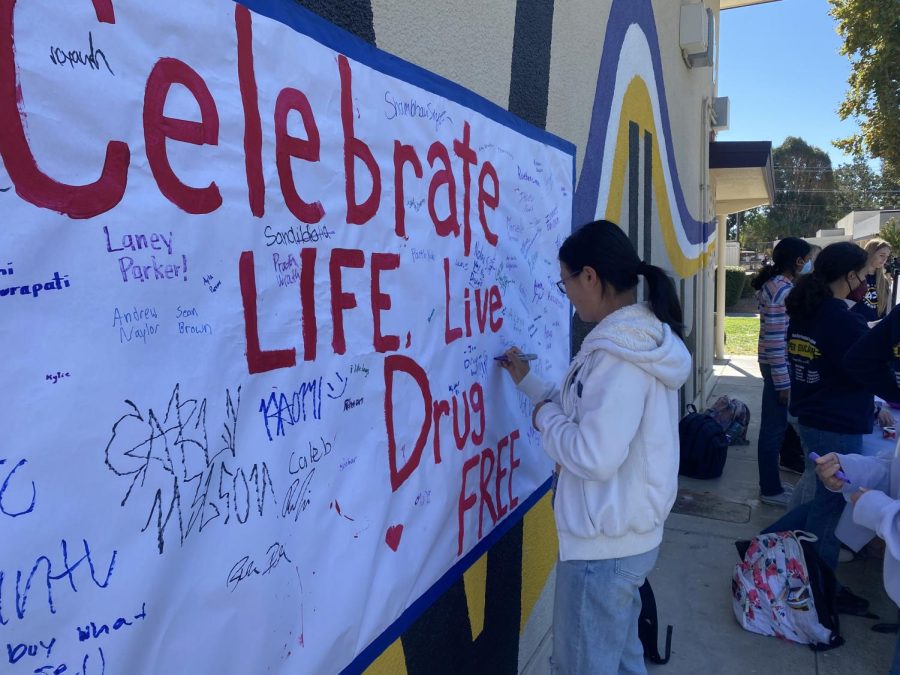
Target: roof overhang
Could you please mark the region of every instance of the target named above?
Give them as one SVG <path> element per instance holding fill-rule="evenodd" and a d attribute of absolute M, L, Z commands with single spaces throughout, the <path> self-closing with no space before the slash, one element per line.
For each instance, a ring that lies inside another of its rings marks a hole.
<path fill-rule="evenodd" d="M 714 190 L 715 200 L 715 211 L 717 215 L 726 215 L 773 203 L 775 194 L 772 161 L 772 143 L 768 141 L 752 141 L 726 142 L 714 141 L 709 144 L 709 171 Z"/>
<path fill-rule="evenodd" d="M 771 2 L 780 1 L 778 0 L 720 0 L 720 10 L 724 10 L 760 4 L 765 4 Z"/>

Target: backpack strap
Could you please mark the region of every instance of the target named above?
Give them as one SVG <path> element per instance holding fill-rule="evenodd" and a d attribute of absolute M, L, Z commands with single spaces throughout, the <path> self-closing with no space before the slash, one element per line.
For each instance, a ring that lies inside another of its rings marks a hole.
<path fill-rule="evenodd" d="M 654 595 L 648 579 L 644 583 L 639 590 L 641 602 L 641 609 L 638 626 L 638 632 L 644 651 L 644 656 L 652 663 L 660 665 L 665 664 L 669 661 L 671 653 L 671 646 L 673 626 L 668 625 L 666 630 L 665 649 L 665 657 L 660 656 L 657 643 L 658 631 L 658 624 L 657 609 Z"/>
<path fill-rule="evenodd" d="M 796 530 L 792 532 L 799 543 L 804 541 L 812 543 L 818 542 L 818 537 L 813 533 L 809 531 L 803 530 Z"/>

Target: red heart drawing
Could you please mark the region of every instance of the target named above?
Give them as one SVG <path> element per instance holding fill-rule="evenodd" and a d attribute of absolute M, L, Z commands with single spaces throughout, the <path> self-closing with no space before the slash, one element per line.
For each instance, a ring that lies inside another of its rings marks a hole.
<path fill-rule="evenodd" d="M 403 528 L 402 523 L 388 528 L 385 536 L 385 540 L 387 544 L 392 550 L 396 551 L 398 548 L 402 534 Z"/>

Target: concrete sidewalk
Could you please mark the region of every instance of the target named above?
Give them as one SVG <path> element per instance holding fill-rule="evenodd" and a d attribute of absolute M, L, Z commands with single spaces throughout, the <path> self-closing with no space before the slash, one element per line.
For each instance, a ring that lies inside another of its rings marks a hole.
<path fill-rule="evenodd" d="M 677 675 L 700 672 L 716 675 L 723 673 L 770 673 L 774 670 L 796 675 L 815 674 L 887 674 L 897 637 L 873 632 L 869 628 L 877 621 L 841 614 L 841 630 L 846 642 L 842 647 L 823 653 L 812 652 L 807 647 L 743 631 L 734 617 L 731 602 L 731 575 L 738 558 L 733 542 L 753 535 L 782 515 L 784 510 L 759 503 L 756 440 L 758 436 L 762 382 L 755 356 L 735 357 L 716 367 L 717 382 L 710 401 L 725 393 L 746 402 L 753 412 L 748 446 L 731 446 L 723 477 L 708 482 L 680 477 L 679 498 L 667 524 L 659 562 L 650 578 L 657 599 L 660 623 L 674 625 L 671 662 L 663 666 L 649 666 L 650 673 Z M 870 610 L 886 622 L 896 621 L 897 609 L 883 591 L 881 559 L 859 559 L 839 565 L 838 579 L 871 602 Z M 783 481 L 795 483 L 799 476 L 782 472 Z"/>

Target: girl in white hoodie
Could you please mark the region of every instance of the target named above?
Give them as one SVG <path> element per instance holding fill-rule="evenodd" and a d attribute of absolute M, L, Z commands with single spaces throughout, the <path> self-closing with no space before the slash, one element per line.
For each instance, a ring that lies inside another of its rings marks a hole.
<path fill-rule="evenodd" d="M 544 451 L 557 463 L 558 475 L 554 507 L 559 543 L 554 612 L 553 670 L 568 674 L 644 673 L 643 651 L 637 630 L 640 607 L 639 588 L 656 562 L 665 522 L 676 497 L 679 460 L 678 437 L 678 391 L 688 377 L 692 359 L 682 339 L 682 312 L 672 281 L 662 269 L 641 261 L 621 228 L 607 221 L 597 221 L 584 226 L 568 237 L 559 250 L 560 290 L 568 296 L 581 320 L 597 324 L 585 338 L 559 389 L 540 381 L 513 347 L 502 365 L 535 405 L 532 420 L 542 436 Z M 640 275 L 645 279 L 649 303 L 636 302 L 636 290 Z"/>

